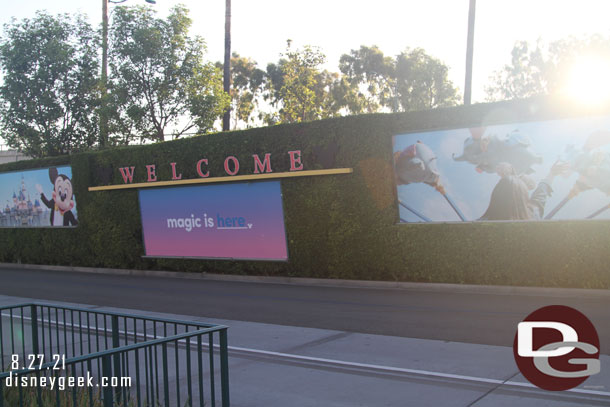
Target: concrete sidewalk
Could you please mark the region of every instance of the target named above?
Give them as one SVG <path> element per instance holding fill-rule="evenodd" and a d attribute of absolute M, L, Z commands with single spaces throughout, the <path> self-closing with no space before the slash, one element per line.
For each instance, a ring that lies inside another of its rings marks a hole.
<path fill-rule="evenodd" d="M 601 406 L 610 404 L 610 357 L 602 355 L 602 372 L 590 378 L 576 390 L 558 393 L 542 391 L 531 386 L 519 373 L 514 361 L 512 348 L 345 332 L 176 315 L 96 306 L 92 304 L 63 304 L 99 310 L 117 311 L 169 318 L 205 321 L 229 326 L 231 402 L 233 406 L 514 406 Z M 33 301 L 45 303 L 34 299 L 0 296 L 0 306 Z"/>

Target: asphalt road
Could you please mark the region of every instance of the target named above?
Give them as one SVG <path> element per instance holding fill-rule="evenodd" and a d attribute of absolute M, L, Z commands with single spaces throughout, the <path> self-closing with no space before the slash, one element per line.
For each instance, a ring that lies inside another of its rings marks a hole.
<path fill-rule="evenodd" d="M 57 271 L 16 269 L 0 269 L 0 294 L 23 297 L 145 310 L 177 314 L 356 332 L 493 345 L 512 346 L 517 323 L 534 310 L 546 305 L 559 304 L 573 307 L 586 314 L 596 327 L 600 338 L 602 354 L 610 354 L 610 298 L 580 298 L 561 296 L 536 296 L 532 295 L 437 292 L 418 290 L 321 287 L 276 284 L 248 283 L 171 278 L 110 275 Z"/>

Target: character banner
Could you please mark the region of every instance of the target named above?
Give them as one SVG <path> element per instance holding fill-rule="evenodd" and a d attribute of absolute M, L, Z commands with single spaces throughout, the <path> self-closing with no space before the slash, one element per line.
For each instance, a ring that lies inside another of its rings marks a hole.
<path fill-rule="evenodd" d="M 179 187 L 139 190 L 139 197 L 146 257 L 174 257 L 267 260 L 288 260 L 280 182 L 269 182 L 243 183 L 185 187 Z"/>
<path fill-rule="evenodd" d="M 65 166 L 5 173 L 0 173 L 0 205 L 4 205 L 0 217 L 0 226 L 11 228 L 36 227 L 75 227 L 78 223 L 75 197 L 73 191 L 71 166 Z"/>
<path fill-rule="evenodd" d="M 610 219 L 610 116 L 605 116 L 497 125 L 397 135 L 393 139 L 393 159 L 399 211 L 400 223 L 431 222 L 566 220 L 591 219 Z"/>

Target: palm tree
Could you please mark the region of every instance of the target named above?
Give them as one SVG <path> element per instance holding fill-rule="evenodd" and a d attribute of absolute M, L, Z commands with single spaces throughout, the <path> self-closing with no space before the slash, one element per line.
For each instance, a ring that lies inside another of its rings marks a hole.
<path fill-rule="evenodd" d="M 230 33 L 231 17 L 231 0 L 226 0 L 225 23 L 225 45 L 224 62 L 223 73 L 224 91 L 230 95 L 230 85 L 231 81 L 230 72 L 231 48 L 231 37 Z M 223 131 L 227 131 L 230 130 L 230 104 L 223 116 Z"/>

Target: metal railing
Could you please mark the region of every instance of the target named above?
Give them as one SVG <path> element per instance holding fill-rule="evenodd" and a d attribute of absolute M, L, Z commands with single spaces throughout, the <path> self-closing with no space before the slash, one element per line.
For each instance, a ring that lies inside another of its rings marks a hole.
<path fill-rule="evenodd" d="M 0 375 L 0 407 L 60 406 L 119 407 L 166 406 L 229 406 L 229 388 L 227 327 L 219 325 L 44 304 L 29 303 L 0 308 L 0 361 L 3 371 Z"/>

